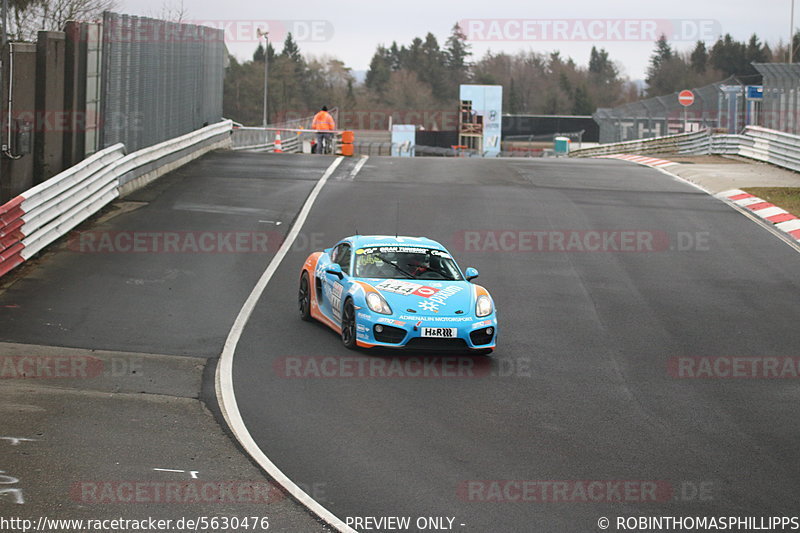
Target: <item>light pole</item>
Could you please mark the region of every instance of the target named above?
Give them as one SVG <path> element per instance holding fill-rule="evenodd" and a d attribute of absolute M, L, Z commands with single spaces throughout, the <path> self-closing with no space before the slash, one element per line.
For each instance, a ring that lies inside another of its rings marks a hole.
<path fill-rule="evenodd" d="M 790 30 L 788 46 L 788 54 L 787 63 L 793 63 L 794 43 L 794 0 L 791 0 L 790 23 Z"/>
<path fill-rule="evenodd" d="M 268 40 L 268 32 L 262 31 L 260 27 L 257 30 L 257 34 L 259 38 L 263 36 L 265 38 L 264 61 L 265 65 L 264 70 L 264 85 L 263 108 L 263 127 L 266 128 L 268 124 L 268 52 L 269 45 Z"/>

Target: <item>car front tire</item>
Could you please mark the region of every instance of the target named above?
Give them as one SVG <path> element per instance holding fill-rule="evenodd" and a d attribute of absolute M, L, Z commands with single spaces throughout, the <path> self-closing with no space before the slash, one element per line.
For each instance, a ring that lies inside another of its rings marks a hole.
<path fill-rule="evenodd" d="M 342 342 L 347 349 L 354 349 L 357 347 L 356 338 L 356 322 L 355 309 L 352 300 L 348 299 L 345 303 L 342 313 L 341 334 Z"/>
<path fill-rule="evenodd" d="M 301 276 L 298 293 L 298 301 L 300 314 L 300 318 L 305 321 L 311 321 L 312 319 L 310 312 L 310 286 L 308 273 L 304 271 Z"/>

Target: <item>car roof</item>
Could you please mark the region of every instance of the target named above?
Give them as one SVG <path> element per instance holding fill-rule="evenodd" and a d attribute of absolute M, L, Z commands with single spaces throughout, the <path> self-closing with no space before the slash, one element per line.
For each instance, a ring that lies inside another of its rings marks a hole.
<path fill-rule="evenodd" d="M 352 244 L 354 248 L 381 246 L 413 246 L 431 248 L 446 251 L 445 247 L 436 241 L 425 237 L 397 236 L 375 235 L 356 235 L 343 240 L 349 240 Z"/>

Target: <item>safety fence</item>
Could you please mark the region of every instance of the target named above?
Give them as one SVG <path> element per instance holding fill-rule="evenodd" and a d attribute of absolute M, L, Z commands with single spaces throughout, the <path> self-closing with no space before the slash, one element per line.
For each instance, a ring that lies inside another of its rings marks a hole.
<path fill-rule="evenodd" d="M 314 142 L 316 131 L 312 129 L 314 114 L 296 119 L 285 120 L 270 124 L 265 127 L 234 126 L 232 140 L 232 150 L 280 151 L 290 153 L 303 153 L 303 141 Z M 334 132 L 334 149 L 341 143 L 341 131 Z M 338 123 L 339 112 L 338 108 L 334 108 L 329 111 L 335 123 Z M 280 146 L 276 146 L 277 139 L 280 138 Z"/>
<path fill-rule="evenodd" d="M 573 151 L 570 155 L 574 157 L 593 157 L 605 155 L 628 153 L 647 154 L 666 154 L 671 153 L 687 155 L 736 155 L 773 164 L 781 167 L 800 172 L 800 136 L 756 126 L 746 126 L 741 134 L 716 134 L 710 129 L 695 133 L 683 134 L 609 144 Z"/>
<path fill-rule="evenodd" d="M 289 129 L 282 127 L 270 127 L 266 128 L 260 127 L 237 127 L 233 128 L 232 145 L 232 150 L 241 150 L 271 152 L 298 153 L 311 153 L 312 145 L 316 143 L 317 130 L 305 129 Z M 342 148 L 346 131 L 328 131 L 331 135 L 332 153 L 343 155 L 353 155 L 343 153 Z"/>
<path fill-rule="evenodd" d="M 4 275 L 74 228 L 116 198 L 132 192 L 164 174 L 214 149 L 229 147 L 232 122 L 225 121 L 126 155 L 124 144 L 119 143 L 98 152 L 72 167 L 21 194 L 0 207 L 0 276 Z"/>
<path fill-rule="evenodd" d="M 132 152 L 191 132 L 222 120 L 223 86 L 227 53 L 222 29 L 115 13 L 106 11 L 103 16 L 100 57 L 100 100 L 102 116 L 100 149 L 121 142 Z"/>

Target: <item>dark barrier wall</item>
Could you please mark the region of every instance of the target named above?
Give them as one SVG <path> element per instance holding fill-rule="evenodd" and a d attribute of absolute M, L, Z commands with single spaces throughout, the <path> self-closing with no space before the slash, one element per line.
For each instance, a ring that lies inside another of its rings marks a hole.
<path fill-rule="evenodd" d="M 64 64 L 65 68 L 64 84 L 65 88 L 65 110 L 69 120 L 69 127 L 64 136 L 63 152 L 64 160 L 64 167 L 68 168 L 81 161 L 87 155 L 85 143 L 86 122 L 86 33 L 82 30 L 85 25 L 75 22 L 68 22 L 65 26 L 66 39 Z"/>
<path fill-rule="evenodd" d="M 102 78 L 102 108 L 101 149 L 122 141 L 129 153 L 190 132 L 221 120 L 225 54 L 223 30 L 188 24 L 182 24 L 105 12 L 103 22 Z"/>
<path fill-rule="evenodd" d="M 545 115 L 504 115 L 502 122 L 503 141 L 511 137 L 534 136 L 543 136 L 584 131 L 582 142 L 599 142 L 599 126 L 591 116 Z"/>
<path fill-rule="evenodd" d="M 457 131 L 416 131 L 415 145 L 448 148 L 458 144 L 458 135 Z"/>
<path fill-rule="evenodd" d="M 599 136 L 599 126 L 591 116 L 522 115 L 504 115 L 502 125 L 503 141 L 515 136 L 521 140 L 523 136 L 535 137 L 539 136 L 544 137 L 556 134 L 563 134 L 583 131 L 582 142 L 598 142 Z M 416 135 L 416 145 L 448 148 L 459 143 L 457 131 L 431 131 L 417 130 Z"/>
<path fill-rule="evenodd" d="M 39 31 L 37 39 L 36 100 L 34 126 L 35 131 L 34 150 L 34 172 L 36 184 L 46 180 L 64 170 L 63 141 L 65 129 L 70 128 L 65 111 L 65 83 L 64 68 L 66 39 L 64 32 Z"/>
<path fill-rule="evenodd" d="M 34 177 L 33 139 L 34 135 L 34 111 L 36 107 L 36 45 L 29 43 L 9 43 L 2 52 L 2 62 L 5 67 L 2 72 L 2 131 L 0 137 L 3 148 L 0 167 L 0 205 L 39 182 Z M 9 116 L 8 102 L 9 90 L 12 98 L 11 113 Z"/>

